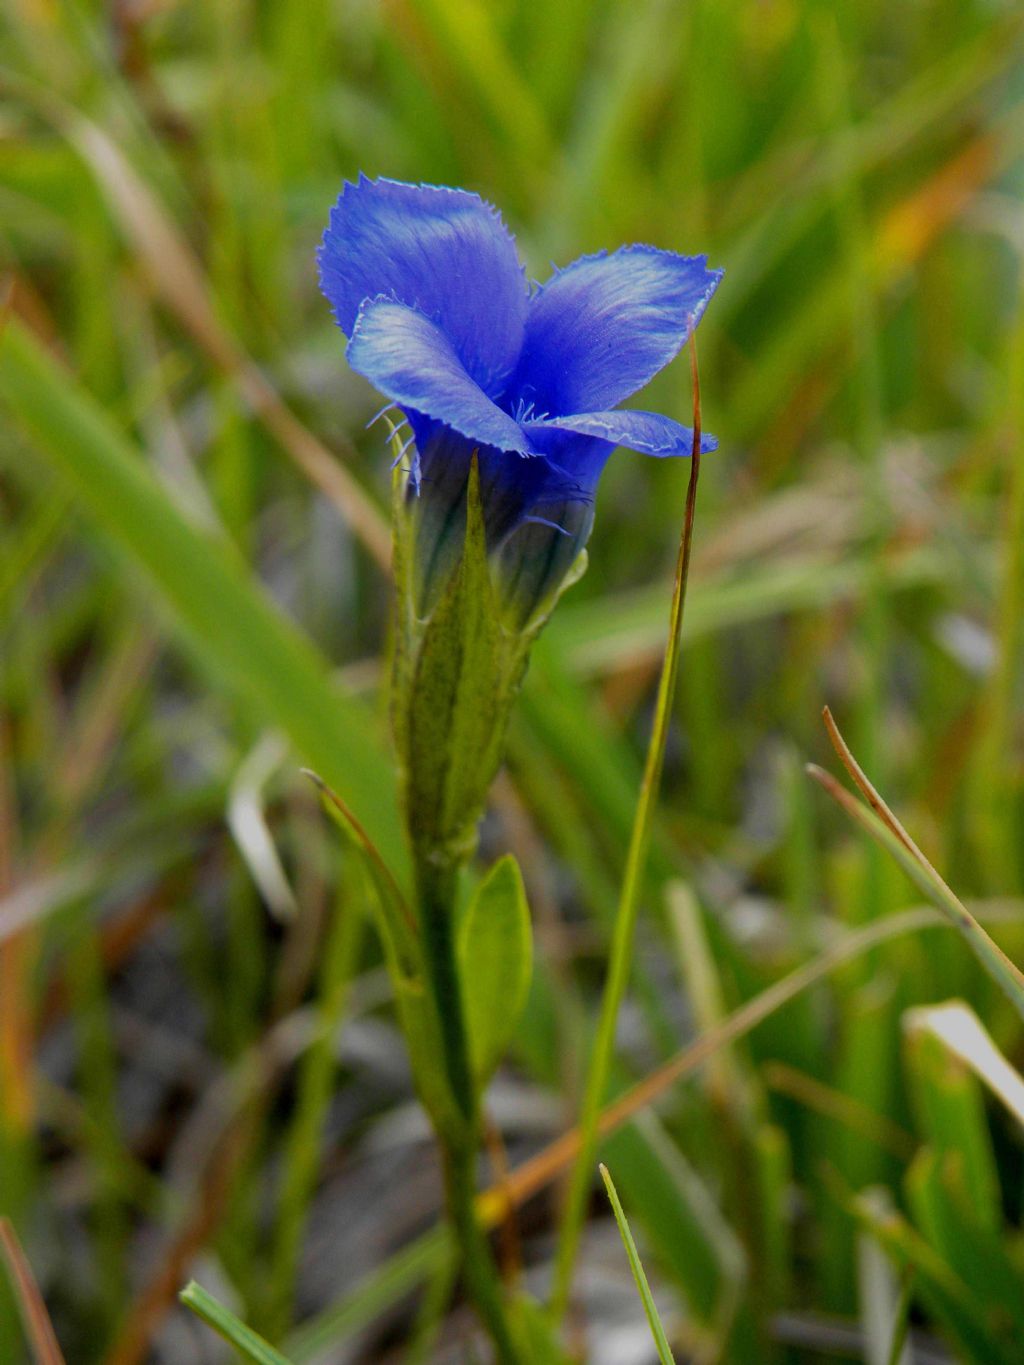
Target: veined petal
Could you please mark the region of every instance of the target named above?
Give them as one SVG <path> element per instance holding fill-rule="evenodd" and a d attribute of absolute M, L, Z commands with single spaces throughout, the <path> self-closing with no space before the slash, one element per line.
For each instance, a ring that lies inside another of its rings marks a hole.
<path fill-rule="evenodd" d="M 414 309 L 384 297 L 367 301 L 358 312 L 346 355 L 350 366 L 397 403 L 453 428 L 471 441 L 529 456 L 534 451 L 522 428 L 487 396 L 465 369 L 447 334 L 436 324 Z"/>
<path fill-rule="evenodd" d="M 360 308 L 366 299 L 386 295 L 419 311 L 439 326 L 470 377 L 492 396 L 499 394 L 515 365 L 521 349 L 528 302 L 528 290 L 513 239 L 497 211 L 474 194 L 444 187 L 410 185 L 384 179 L 373 181 L 361 176 L 356 184 L 347 183 L 333 209 L 318 255 L 321 286 L 345 335 L 351 335 Z"/>
<path fill-rule="evenodd" d="M 523 423 L 524 429 L 535 444 L 539 443 L 544 432 L 562 431 L 595 438 L 653 456 L 690 456 L 693 448 L 693 430 L 661 414 L 631 409 L 619 409 L 610 411 L 584 413 Z M 717 448 L 717 439 L 710 434 L 701 433 L 701 453 L 707 453 Z"/>
<path fill-rule="evenodd" d="M 612 408 L 639 390 L 678 353 L 703 313 L 724 272 L 707 268 L 705 256 L 688 257 L 646 246 L 628 246 L 613 253 L 583 257 L 555 275 L 530 298 L 522 357 L 508 388 L 512 399 L 540 416 L 585 412 Z"/>

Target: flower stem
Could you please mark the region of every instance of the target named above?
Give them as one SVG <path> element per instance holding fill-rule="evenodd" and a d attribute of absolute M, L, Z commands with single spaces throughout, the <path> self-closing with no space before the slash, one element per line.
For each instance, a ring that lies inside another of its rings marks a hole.
<path fill-rule="evenodd" d="M 418 850 L 415 862 L 425 960 L 438 1017 L 448 1083 L 459 1112 L 459 1122 L 438 1128 L 437 1135 L 441 1146 L 448 1214 L 461 1254 L 466 1288 L 494 1345 L 499 1365 L 520 1365 L 505 1311 L 501 1283 L 491 1250 L 476 1214 L 476 1160 L 480 1137 L 479 1108 L 472 1073 L 453 935 L 456 868 L 438 864 Z"/>
<path fill-rule="evenodd" d="M 678 669 L 680 634 L 688 580 L 700 463 L 700 404 L 695 345 L 691 336 L 691 362 L 694 402 L 694 438 L 683 525 L 678 552 L 666 652 L 660 677 L 654 723 L 633 824 L 612 939 L 608 969 L 579 1122 L 580 1148 L 570 1179 L 561 1222 L 551 1306 L 552 1320 L 560 1323 L 568 1307 L 574 1269 L 582 1231 L 587 1196 L 593 1181 L 599 1121 L 614 1053 L 616 1028 L 632 965 L 634 937 L 647 852 L 659 788 Z"/>
<path fill-rule="evenodd" d="M 499 1365 L 520 1365 L 520 1357 L 514 1345 L 503 1302 L 503 1291 L 491 1250 L 476 1214 L 475 1143 L 458 1144 L 444 1143 L 444 1169 L 449 1215 L 461 1252 L 466 1286 L 478 1313 L 493 1342 Z"/>
<path fill-rule="evenodd" d="M 455 950 L 454 931 L 456 870 L 454 866 L 437 863 L 428 852 L 417 849 L 415 857 L 416 880 L 425 959 L 440 1027 L 445 1067 L 451 1092 L 465 1127 L 472 1132 L 476 1127 L 476 1099 L 471 1070 Z"/>

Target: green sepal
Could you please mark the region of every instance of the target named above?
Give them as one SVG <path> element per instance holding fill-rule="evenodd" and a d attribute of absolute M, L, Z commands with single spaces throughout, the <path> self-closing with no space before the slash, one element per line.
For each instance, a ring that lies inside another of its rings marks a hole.
<path fill-rule="evenodd" d="M 477 462 L 473 459 L 467 496 L 467 525 L 461 558 L 420 636 L 414 663 L 396 676 L 396 737 L 403 753 L 407 821 L 414 846 L 426 850 L 438 865 L 456 866 L 465 861 L 475 846 L 476 827 L 499 760 L 508 710 L 511 703 L 508 653 L 496 608 L 487 559 Z"/>
<path fill-rule="evenodd" d="M 481 1087 L 491 1076 L 514 1033 L 528 995 L 532 971 L 532 928 L 523 880 L 515 857 L 507 854 L 494 864 L 477 888 L 458 930 L 458 957 L 466 1023 L 474 1075 Z"/>

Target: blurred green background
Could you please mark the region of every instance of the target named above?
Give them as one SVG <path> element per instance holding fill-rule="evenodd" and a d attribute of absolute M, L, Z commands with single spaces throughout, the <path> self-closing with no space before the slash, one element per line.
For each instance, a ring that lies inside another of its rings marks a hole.
<path fill-rule="evenodd" d="M 468 1319 L 436 1234 L 437 1170 L 412 1095 L 358 878 L 325 828 L 299 763 L 324 771 L 391 847 L 397 830 L 376 662 L 387 641 L 387 456 L 371 389 L 344 367 L 343 342 L 316 287 L 314 249 L 342 180 L 359 172 L 469 187 L 501 207 L 535 278 L 587 251 L 637 240 L 708 256 L 727 273 L 699 333 L 704 420 L 722 448 L 704 461 L 680 690 L 616 1084 L 634 1081 L 853 927 L 903 912 L 918 894 L 803 775 L 807 759 L 836 767 L 819 719 L 827 701 L 864 765 L 941 871 L 1018 961 L 1024 959 L 1024 312 L 1024 15 L 1011 1 L 559 0 L 279 0 L 7 0 L 0 15 L 0 274 L 8 283 L 0 366 L 0 1198 L 32 1260 L 69 1362 L 221 1361 L 219 1342 L 174 1303 L 192 1273 L 299 1361 L 463 1360 Z M 914 922 L 792 1002 L 619 1133 L 605 1148 L 681 1360 L 1019 1360 L 1024 1331 L 1024 1114 L 1010 1068 L 1024 1062 L 1021 1022 L 952 933 Z M 656 687 L 687 470 L 619 452 L 602 483 L 587 577 L 567 596 L 536 655 L 482 842 L 485 857 L 511 846 L 524 864 L 541 951 L 531 1005 L 490 1106 L 513 1166 L 572 1124 Z M 574 1349 L 596 1365 L 653 1359 L 640 1307 L 604 1201 L 595 1197 L 579 1282 Z M 558 1183 L 547 1183 L 500 1238 L 508 1273 L 544 1293 Z M 964 999 L 995 1041 L 958 1060 L 932 1004 Z M 688 419 L 689 381 L 683 360 L 655 380 L 644 405 Z M 0 1296 L 0 1359 L 28 1360 L 12 1297 Z M 894 1314 L 908 1316 L 914 1355 L 891 1353 Z"/>

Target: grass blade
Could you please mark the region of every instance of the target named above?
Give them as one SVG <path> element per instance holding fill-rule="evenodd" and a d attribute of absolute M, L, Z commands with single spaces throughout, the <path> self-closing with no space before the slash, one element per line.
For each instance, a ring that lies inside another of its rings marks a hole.
<path fill-rule="evenodd" d="M 31 1341 L 37 1365 L 64 1365 L 64 1359 L 41 1294 L 14 1228 L 9 1219 L 0 1217 L 0 1246 L 22 1315 L 26 1333 Z"/>
<path fill-rule="evenodd" d="M 913 1296 L 913 1275 L 908 1272 L 904 1277 L 897 1304 L 890 1345 L 886 1365 L 901 1365 L 904 1360 L 911 1360 L 907 1346 L 910 1323 L 910 1312 Z"/>
<path fill-rule="evenodd" d="M 1002 988 L 1019 1013 L 1024 1017 L 1024 975 L 998 946 L 941 877 L 907 833 L 855 760 L 829 711 L 825 708 L 825 724 L 837 752 L 868 804 L 862 805 L 829 774 L 815 765 L 808 765 L 807 771 L 869 835 L 892 855 L 926 898 L 951 920 L 965 938 L 984 967 Z"/>
<path fill-rule="evenodd" d="M 617 1020 L 631 970 L 635 929 L 676 685 L 680 648 L 680 632 L 683 616 L 691 555 L 700 459 L 701 419 L 699 381 L 695 341 L 691 334 L 690 347 L 693 393 L 693 439 L 690 474 L 670 612 L 668 640 L 659 684 L 655 717 L 630 838 L 625 870 L 613 932 L 608 969 L 595 1041 L 588 1073 L 580 1123 L 581 1146 L 567 1196 L 558 1249 L 552 1305 L 553 1316 L 560 1321 L 567 1306 L 597 1142 L 599 1119 L 613 1057 Z"/>
<path fill-rule="evenodd" d="M 656 1102 L 671 1087 L 693 1075 L 724 1048 L 746 1036 L 778 1010 L 831 973 L 887 942 L 929 929 L 949 927 L 932 908 L 918 908 L 872 923 L 846 935 L 836 944 L 750 1000 L 606 1108 L 599 1119 L 599 1134 L 606 1137 Z M 352 1293 L 296 1329 L 286 1341 L 294 1362 L 310 1361 L 322 1351 L 350 1337 L 431 1274 L 450 1244 L 446 1229 L 438 1227 L 411 1243 L 365 1279 Z M 568 1170 L 580 1152 L 580 1132 L 575 1128 L 561 1136 L 478 1196 L 478 1217 L 487 1229 L 492 1231 L 520 1207 Z"/>
<path fill-rule="evenodd" d="M 194 1280 L 179 1295 L 181 1302 L 205 1322 L 240 1353 L 243 1358 L 258 1365 L 290 1365 L 286 1358 L 221 1304 Z"/>
<path fill-rule="evenodd" d="M 453 1242 L 447 1228 L 439 1225 L 404 1248 L 360 1281 L 350 1293 L 295 1329 L 286 1342 L 291 1358 L 298 1365 L 317 1359 L 329 1348 L 336 1346 L 362 1329 L 430 1275 L 436 1273 L 441 1263 L 452 1254 Z"/>
<path fill-rule="evenodd" d="M 83 157 L 109 200 L 119 226 L 145 266 L 157 290 L 214 363 L 233 377 L 253 412 L 307 477 L 335 504 L 381 568 L 388 573 L 390 562 L 390 538 L 387 524 L 372 499 L 350 473 L 290 411 L 267 378 L 220 323 L 210 300 L 216 295 L 182 235 L 119 148 L 97 124 L 69 111 L 59 110 L 51 115 Z"/>
<path fill-rule="evenodd" d="M 954 1000 L 940 1005 L 916 1007 L 905 1016 L 905 1027 L 908 1032 L 926 1031 L 938 1039 L 950 1054 L 977 1076 L 1024 1128 L 1024 1078 L 998 1048 L 987 1029 L 972 1008 L 961 1001 Z"/>
<path fill-rule="evenodd" d="M 74 386 L 57 362 L 18 320 L 11 317 L 0 339 L 0 397 L 31 436 L 37 451 L 73 491 L 98 528 L 156 585 L 201 664 L 218 674 L 263 722 L 283 729 L 298 752 L 336 789 L 345 794 L 392 867 L 404 865 L 404 847 L 399 830 L 393 766 L 368 710 L 331 683 L 325 661 L 305 637 L 248 581 L 244 567 L 226 543 L 213 540 L 189 523 L 155 481 L 130 446 L 90 396 Z"/>
<path fill-rule="evenodd" d="M 656 1345 L 661 1365 L 675 1365 L 674 1358 L 665 1335 L 635 1243 L 610 1174 L 606 1167 L 602 1164 L 599 1169 L 609 1197 L 635 1280 Z"/>

